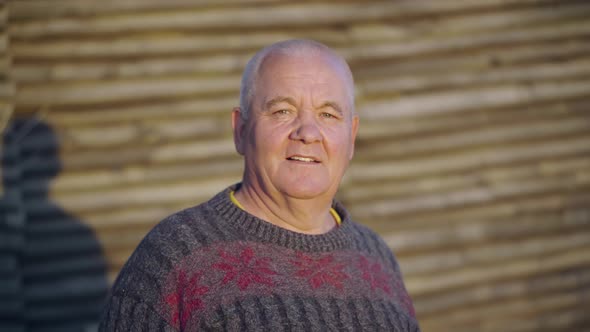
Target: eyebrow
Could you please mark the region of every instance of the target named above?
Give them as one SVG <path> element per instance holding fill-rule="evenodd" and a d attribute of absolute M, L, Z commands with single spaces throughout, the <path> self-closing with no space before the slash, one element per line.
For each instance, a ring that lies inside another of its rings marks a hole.
<path fill-rule="evenodd" d="M 279 96 L 270 100 L 265 103 L 265 109 L 269 109 L 273 107 L 275 105 L 280 103 L 285 102 L 293 106 L 296 106 L 296 103 L 294 99 L 290 97 Z"/>
<path fill-rule="evenodd" d="M 294 99 L 290 97 L 280 96 L 279 96 L 270 100 L 265 103 L 265 109 L 269 109 L 273 107 L 275 105 L 284 102 L 296 107 L 296 103 Z M 318 108 L 320 109 L 328 107 L 333 109 L 341 115 L 345 114 L 344 113 L 342 109 L 339 105 L 339 104 L 333 101 L 326 101 Z"/>
<path fill-rule="evenodd" d="M 342 116 L 344 113 L 342 109 L 339 105 L 338 103 L 331 101 L 325 101 L 320 107 L 320 109 L 323 108 L 329 107 L 333 109 L 337 112 Z"/>

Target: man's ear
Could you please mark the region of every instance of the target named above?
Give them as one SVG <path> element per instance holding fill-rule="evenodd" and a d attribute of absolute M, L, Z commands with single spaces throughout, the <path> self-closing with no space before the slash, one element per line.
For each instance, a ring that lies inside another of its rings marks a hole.
<path fill-rule="evenodd" d="M 233 132 L 234 143 L 236 150 L 240 155 L 244 155 L 244 137 L 243 139 L 245 122 L 242 116 L 241 109 L 238 107 L 234 107 L 232 111 L 231 120 Z"/>
<path fill-rule="evenodd" d="M 355 146 L 355 142 L 358 130 L 359 123 L 359 119 L 358 115 L 354 114 L 352 119 L 351 128 L 351 150 L 349 154 L 349 160 L 351 160 L 354 154 Z"/>

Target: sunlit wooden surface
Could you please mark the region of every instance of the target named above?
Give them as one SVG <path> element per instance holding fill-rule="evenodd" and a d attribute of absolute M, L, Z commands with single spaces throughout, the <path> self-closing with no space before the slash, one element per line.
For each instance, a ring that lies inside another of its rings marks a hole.
<path fill-rule="evenodd" d="M 586 1 L 481 0 L 365 1 L 310 1 L 262 0 L 234 1 L 59 0 L 53 1 L 12 1 L 0 9 L 3 27 L 0 43 L 0 106 L 4 115 L 14 107 L 17 116 L 38 118 L 53 127 L 60 141 L 61 172 L 51 185 L 51 198 L 92 228 L 98 235 L 107 257 L 111 281 L 140 239 L 156 222 L 174 211 L 202 202 L 241 177 L 241 160 L 234 150 L 230 130 L 230 110 L 237 104 L 240 73 L 246 61 L 260 47 L 282 39 L 301 37 L 317 39 L 336 49 L 349 60 L 356 79 L 357 109 L 362 119 L 355 158 L 338 194 L 357 220 L 380 232 L 397 254 L 424 331 L 570 331 L 590 329 L 590 44 L 590 4 Z M 30 177 L 24 189 L 34 198 L 36 178 Z M 48 207 L 31 202 L 32 209 L 41 214 Z"/>

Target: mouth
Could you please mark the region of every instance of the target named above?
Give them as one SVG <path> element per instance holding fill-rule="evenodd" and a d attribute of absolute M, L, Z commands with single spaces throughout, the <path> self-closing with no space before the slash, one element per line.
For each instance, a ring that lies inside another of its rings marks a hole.
<path fill-rule="evenodd" d="M 312 164 L 316 164 L 321 162 L 320 161 L 312 157 L 296 156 L 290 156 L 292 157 L 288 157 L 287 160 L 306 163 Z"/>

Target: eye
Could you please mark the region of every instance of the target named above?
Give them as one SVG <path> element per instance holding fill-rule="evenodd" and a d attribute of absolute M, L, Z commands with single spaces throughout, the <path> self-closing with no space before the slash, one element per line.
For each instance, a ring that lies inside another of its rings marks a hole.
<path fill-rule="evenodd" d="M 285 115 L 290 113 L 291 112 L 287 109 L 280 109 L 274 112 L 273 113 L 273 114 L 280 115 Z"/>
<path fill-rule="evenodd" d="M 320 112 L 320 116 L 326 118 L 337 118 L 336 116 L 330 113 L 326 112 L 322 112 L 321 114 Z"/>

